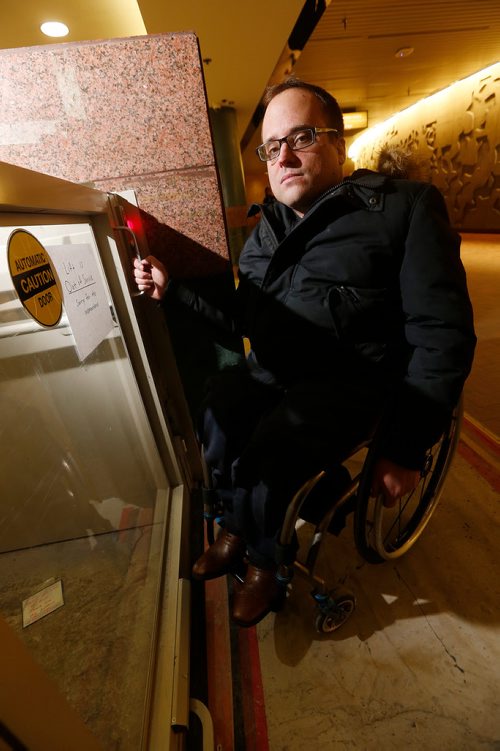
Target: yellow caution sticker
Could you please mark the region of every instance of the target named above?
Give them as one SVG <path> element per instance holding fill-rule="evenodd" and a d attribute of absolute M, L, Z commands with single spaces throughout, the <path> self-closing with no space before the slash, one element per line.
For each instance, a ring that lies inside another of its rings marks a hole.
<path fill-rule="evenodd" d="M 7 251 L 10 274 L 17 294 L 24 307 L 33 318 L 43 326 L 50 327 L 57 325 L 62 315 L 62 297 L 57 285 L 57 278 L 49 257 L 46 251 L 36 237 L 22 229 L 17 229 L 9 237 Z"/>

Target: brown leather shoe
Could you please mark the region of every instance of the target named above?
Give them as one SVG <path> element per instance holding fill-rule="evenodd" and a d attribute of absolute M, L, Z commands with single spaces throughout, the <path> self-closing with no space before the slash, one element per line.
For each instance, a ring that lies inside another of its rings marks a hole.
<path fill-rule="evenodd" d="M 215 541 L 195 563 L 192 570 L 192 574 L 195 579 L 202 580 L 209 580 L 226 574 L 242 563 L 246 550 L 246 546 L 244 540 L 236 535 L 223 530 Z"/>
<path fill-rule="evenodd" d="M 244 582 L 234 587 L 233 592 L 232 620 L 240 626 L 246 627 L 254 625 L 264 618 L 272 610 L 278 610 L 282 607 L 285 597 L 285 588 L 277 582 L 275 569 L 263 569 L 249 564 Z"/>

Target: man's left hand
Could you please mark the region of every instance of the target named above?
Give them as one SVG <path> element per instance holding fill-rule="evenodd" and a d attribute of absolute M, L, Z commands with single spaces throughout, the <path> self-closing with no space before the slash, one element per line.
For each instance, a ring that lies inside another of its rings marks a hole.
<path fill-rule="evenodd" d="M 420 478 L 420 471 L 403 467 L 385 458 L 380 458 L 375 465 L 372 481 L 372 486 L 371 490 L 374 495 L 384 494 L 384 506 L 389 507 L 394 506 L 399 498 L 413 490 L 416 486 Z"/>

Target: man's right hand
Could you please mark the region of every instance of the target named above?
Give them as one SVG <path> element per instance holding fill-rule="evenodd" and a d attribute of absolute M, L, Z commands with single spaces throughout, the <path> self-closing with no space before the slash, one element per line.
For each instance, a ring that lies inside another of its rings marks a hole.
<path fill-rule="evenodd" d="M 383 494 L 384 498 L 383 505 L 389 508 L 395 506 L 399 499 L 404 495 L 412 491 L 417 485 L 420 479 L 421 475 L 420 471 L 407 468 L 399 465 L 381 456 L 375 464 L 371 491 L 373 495 Z"/>
<path fill-rule="evenodd" d="M 164 294 L 169 279 L 167 270 L 163 264 L 155 257 L 151 255 L 144 259 L 134 259 L 134 276 L 138 289 L 154 300 L 161 300 Z"/>

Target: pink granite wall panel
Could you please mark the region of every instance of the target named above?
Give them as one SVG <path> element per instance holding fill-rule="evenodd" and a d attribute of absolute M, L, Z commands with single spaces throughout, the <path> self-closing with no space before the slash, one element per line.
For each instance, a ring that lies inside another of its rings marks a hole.
<path fill-rule="evenodd" d="M 171 226 L 202 244 L 212 249 L 225 248 L 226 240 L 225 229 L 221 217 L 217 174 L 214 166 L 199 169 L 177 170 L 156 174 L 139 175 L 95 181 L 95 188 L 117 192 L 131 188 L 135 190 L 141 208 L 153 216 L 159 221 Z"/>
<path fill-rule="evenodd" d="M 197 39 L 193 33 L 183 33 L 42 46 L 0 51 L 0 160 L 78 182 L 90 182 L 102 190 L 136 189 L 141 208 L 219 254 L 227 257 L 227 245 Z"/>

